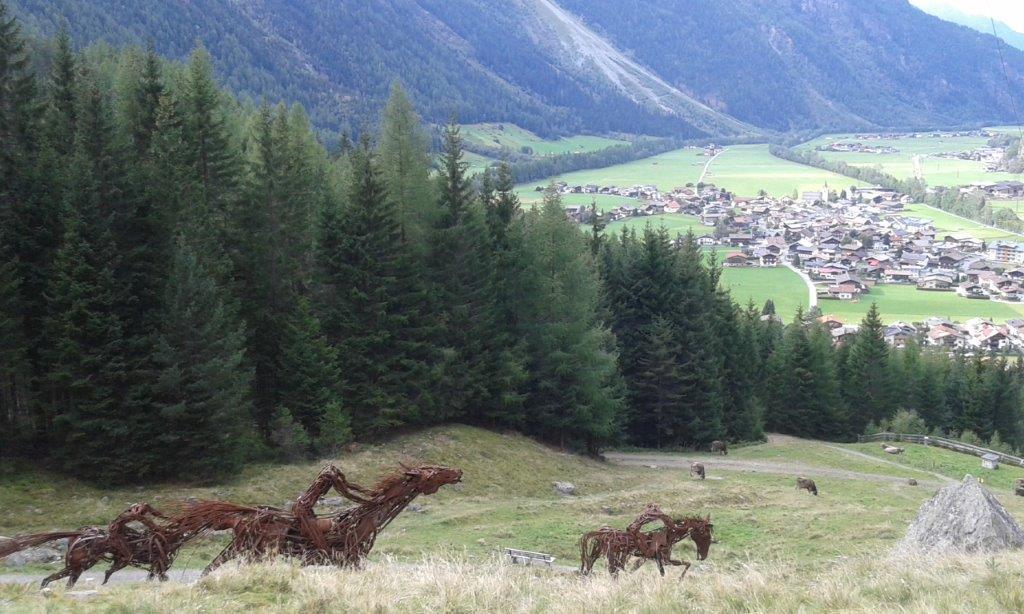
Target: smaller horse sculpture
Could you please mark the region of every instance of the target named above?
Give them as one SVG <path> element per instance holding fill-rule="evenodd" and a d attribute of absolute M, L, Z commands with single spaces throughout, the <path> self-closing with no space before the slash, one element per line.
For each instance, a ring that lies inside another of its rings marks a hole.
<path fill-rule="evenodd" d="M 798 477 L 796 481 L 796 485 L 797 489 L 802 489 L 806 490 L 813 495 L 816 496 L 818 495 L 818 490 L 814 481 L 803 477 Z"/>
<path fill-rule="evenodd" d="M 624 531 L 606 527 L 584 534 L 580 541 L 581 559 L 580 574 L 587 575 L 591 572 L 596 561 L 603 556 L 607 558 L 609 573 L 616 577 L 631 557 L 639 557 L 632 570 L 637 569 L 649 560 L 653 560 L 657 563 L 661 576 L 665 575 L 664 565 L 685 566 L 682 578 L 691 566 L 689 562 L 672 559 L 672 549 L 676 543 L 690 536 L 697 547 L 699 561 L 705 559 L 713 542 L 713 526 L 708 518 L 691 517 L 679 519 L 672 519 L 653 504 L 649 504 L 633 523 Z M 662 529 L 648 532 L 641 531 L 642 527 L 654 521 L 662 521 Z"/>
<path fill-rule="evenodd" d="M 728 451 L 726 442 L 718 440 L 714 440 L 710 445 L 710 451 L 713 453 L 719 453 L 724 456 L 728 454 Z"/>
<path fill-rule="evenodd" d="M 690 466 L 689 473 L 690 477 L 692 478 L 696 476 L 701 480 L 705 480 L 706 476 L 704 464 L 696 462 L 692 462 Z"/>
<path fill-rule="evenodd" d="M 106 527 L 88 527 L 75 531 L 33 534 L 13 539 L 0 546 L 0 559 L 21 550 L 61 539 L 68 539 L 68 548 L 64 558 L 65 564 L 64 568 L 44 578 L 40 587 L 45 587 L 54 580 L 67 577 L 69 588 L 74 586 L 81 574 L 102 561 L 109 561 L 113 565 L 106 571 L 103 583 L 107 582 L 112 574 L 129 565 L 147 569 L 150 579 L 156 577 L 163 580 L 177 550 L 186 541 L 171 524 L 160 525 L 153 519 L 168 520 L 167 516 L 145 503 L 131 505 Z M 142 525 L 142 529 L 134 528 L 132 524 Z"/>

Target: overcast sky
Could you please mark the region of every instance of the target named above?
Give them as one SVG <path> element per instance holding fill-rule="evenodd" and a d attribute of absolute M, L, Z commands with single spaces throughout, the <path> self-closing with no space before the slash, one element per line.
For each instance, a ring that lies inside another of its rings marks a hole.
<path fill-rule="evenodd" d="M 949 6 L 969 15 L 977 15 L 994 18 L 1005 23 L 1019 32 L 1024 33 L 1024 0 L 911 0 L 913 4 L 920 6 L 928 5 Z"/>

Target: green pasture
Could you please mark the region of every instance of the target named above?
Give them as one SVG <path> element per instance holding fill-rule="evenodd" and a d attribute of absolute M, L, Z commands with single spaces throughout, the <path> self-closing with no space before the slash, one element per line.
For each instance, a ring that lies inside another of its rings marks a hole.
<path fill-rule="evenodd" d="M 811 149 L 833 142 L 861 142 L 874 146 L 892 146 L 900 151 L 894 154 L 878 154 L 851 152 L 816 152 L 826 159 L 845 162 L 853 166 L 866 167 L 876 167 L 886 173 L 901 179 L 908 179 L 916 176 L 913 158 L 920 155 L 921 173 L 926 183 L 932 186 L 947 186 L 964 185 L 976 182 L 994 182 L 1019 179 L 1019 175 L 997 172 L 986 172 L 984 163 L 975 161 L 933 157 L 937 154 L 972 150 L 984 147 L 988 140 L 982 137 L 934 137 L 926 132 L 903 138 L 881 139 L 867 139 L 857 135 L 827 135 L 800 145 L 800 149 Z"/>
<path fill-rule="evenodd" d="M 756 196 L 761 189 L 775 197 L 791 196 L 793 192 L 821 190 L 825 184 L 837 191 L 854 186 L 867 185 L 850 178 L 823 170 L 781 159 L 770 154 L 768 144 L 730 146 L 714 160 L 704 181 L 726 189 L 742 197 Z"/>
<path fill-rule="evenodd" d="M 554 139 L 545 139 L 527 130 L 509 123 L 481 123 L 461 126 L 462 138 L 471 146 L 499 149 L 506 148 L 515 153 L 520 153 L 524 147 L 530 147 L 533 155 L 544 156 L 595 151 L 627 142 L 622 140 L 590 135 L 579 135 Z"/>
<path fill-rule="evenodd" d="M 637 185 L 656 185 L 662 190 L 668 190 L 698 181 L 708 158 L 702 155 L 702 149 L 685 148 L 642 159 L 602 168 L 577 171 L 527 184 L 523 187 L 529 190 L 537 186 L 545 186 L 552 181 L 564 181 L 572 185 L 581 185 L 594 184 L 600 186 L 614 186 L 625 187 Z"/>
<path fill-rule="evenodd" d="M 921 204 L 913 204 L 905 206 L 902 216 L 927 219 L 932 221 L 936 230 L 940 232 L 966 232 L 976 238 L 986 240 L 1000 239 L 1009 240 L 1024 240 L 1024 237 L 1002 229 L 989 227 L 974 221 L 963 218 L 936 208 Z"/>
<path fill-rule="evenodd" d="M 909 322 L 919 322 L 933 316 L 944 317 L 954 321 L 963 322 L 975 317 L 990 318 L 998 322 L 1024 316 L 1024 305 L 963 298 L 952 292 L 920 291 L 914 285 L 879 285 L 872 288 L 869 294 L 862 296 L 859 301 L 819 300 L 819 306 L 823 314 L 836 316 L 848 324 L 857 324 L 862 320 L 873 302 L 877 302 L 880 314 L 884 322 L 904 321 Z"/>
<path fill-rule="evenodd" d="M 750 300 L 759 308 L 770 298 L 776 306 L 776 313 L 788 323 L 798 307 L 808 308 L 808 290 L 804 282 L 798 275 L 787 267 L 756 268 L 736 267 L 722 268 L 721 285 L 729 290 L 734 301 L 745 307 Z M 720 262 L 728 252 L 736 250 L 730 249 L 717 255 Z"/>

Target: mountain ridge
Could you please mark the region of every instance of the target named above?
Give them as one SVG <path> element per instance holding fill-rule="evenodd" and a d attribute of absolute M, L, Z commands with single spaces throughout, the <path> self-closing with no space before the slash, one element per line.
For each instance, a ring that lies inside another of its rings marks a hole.
<path fill-rule="evenodd" d="M 967 125 L 1012 120 L 1011 96 L 1024 97 L 1024 51 L 1005 49 L 1011 88 L 1008 92 L 992 38 L 927 15 L 904 0 L 865 0 L 854 6 L 834 0 L 549 0 L 365 0 L 356 4 L 323 0 L 139 0 L 128 5 L 116 0 L 7 0 L 33 35 L 52 36 L 64 23 L 79 46 L 101 41 L 117 45 L 154 43 L 159 53 L 180 60 L 198 41 L 208 47 L 224 85 L 244 96 L 303 103 L 315 124 L 331 132 L 359 130 L 373 124 L 393 79 L 401 80 L 426 120 L 437 123 L 454 115 L 465 123 L 492 121 L 515 123 L 543 135 L 616 132 L 698 138 L 759 135 L 802 130 L 863 130 Z"/>

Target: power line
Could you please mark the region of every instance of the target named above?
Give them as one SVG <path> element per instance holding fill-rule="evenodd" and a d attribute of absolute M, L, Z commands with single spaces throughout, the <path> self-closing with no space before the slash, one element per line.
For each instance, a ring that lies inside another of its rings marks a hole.
<path fill-rule="evenodd" d="M 1017 108 L 1016 101 L 1012 93 L 1012 86 L 1004 56 L 1002 46 L 1003 42 L 997 33 L 994 18 L 990 18 L 993 34 L 997 41 L 997 49 L 1002 68 L 1003 73 L 1007 88 L 1007 94 L 1010 100 L 1013 113 L 1021 140 L 1019 147 L 1024 147 L 1024 128 L 1022 128 L 1019 114 Z"/>

